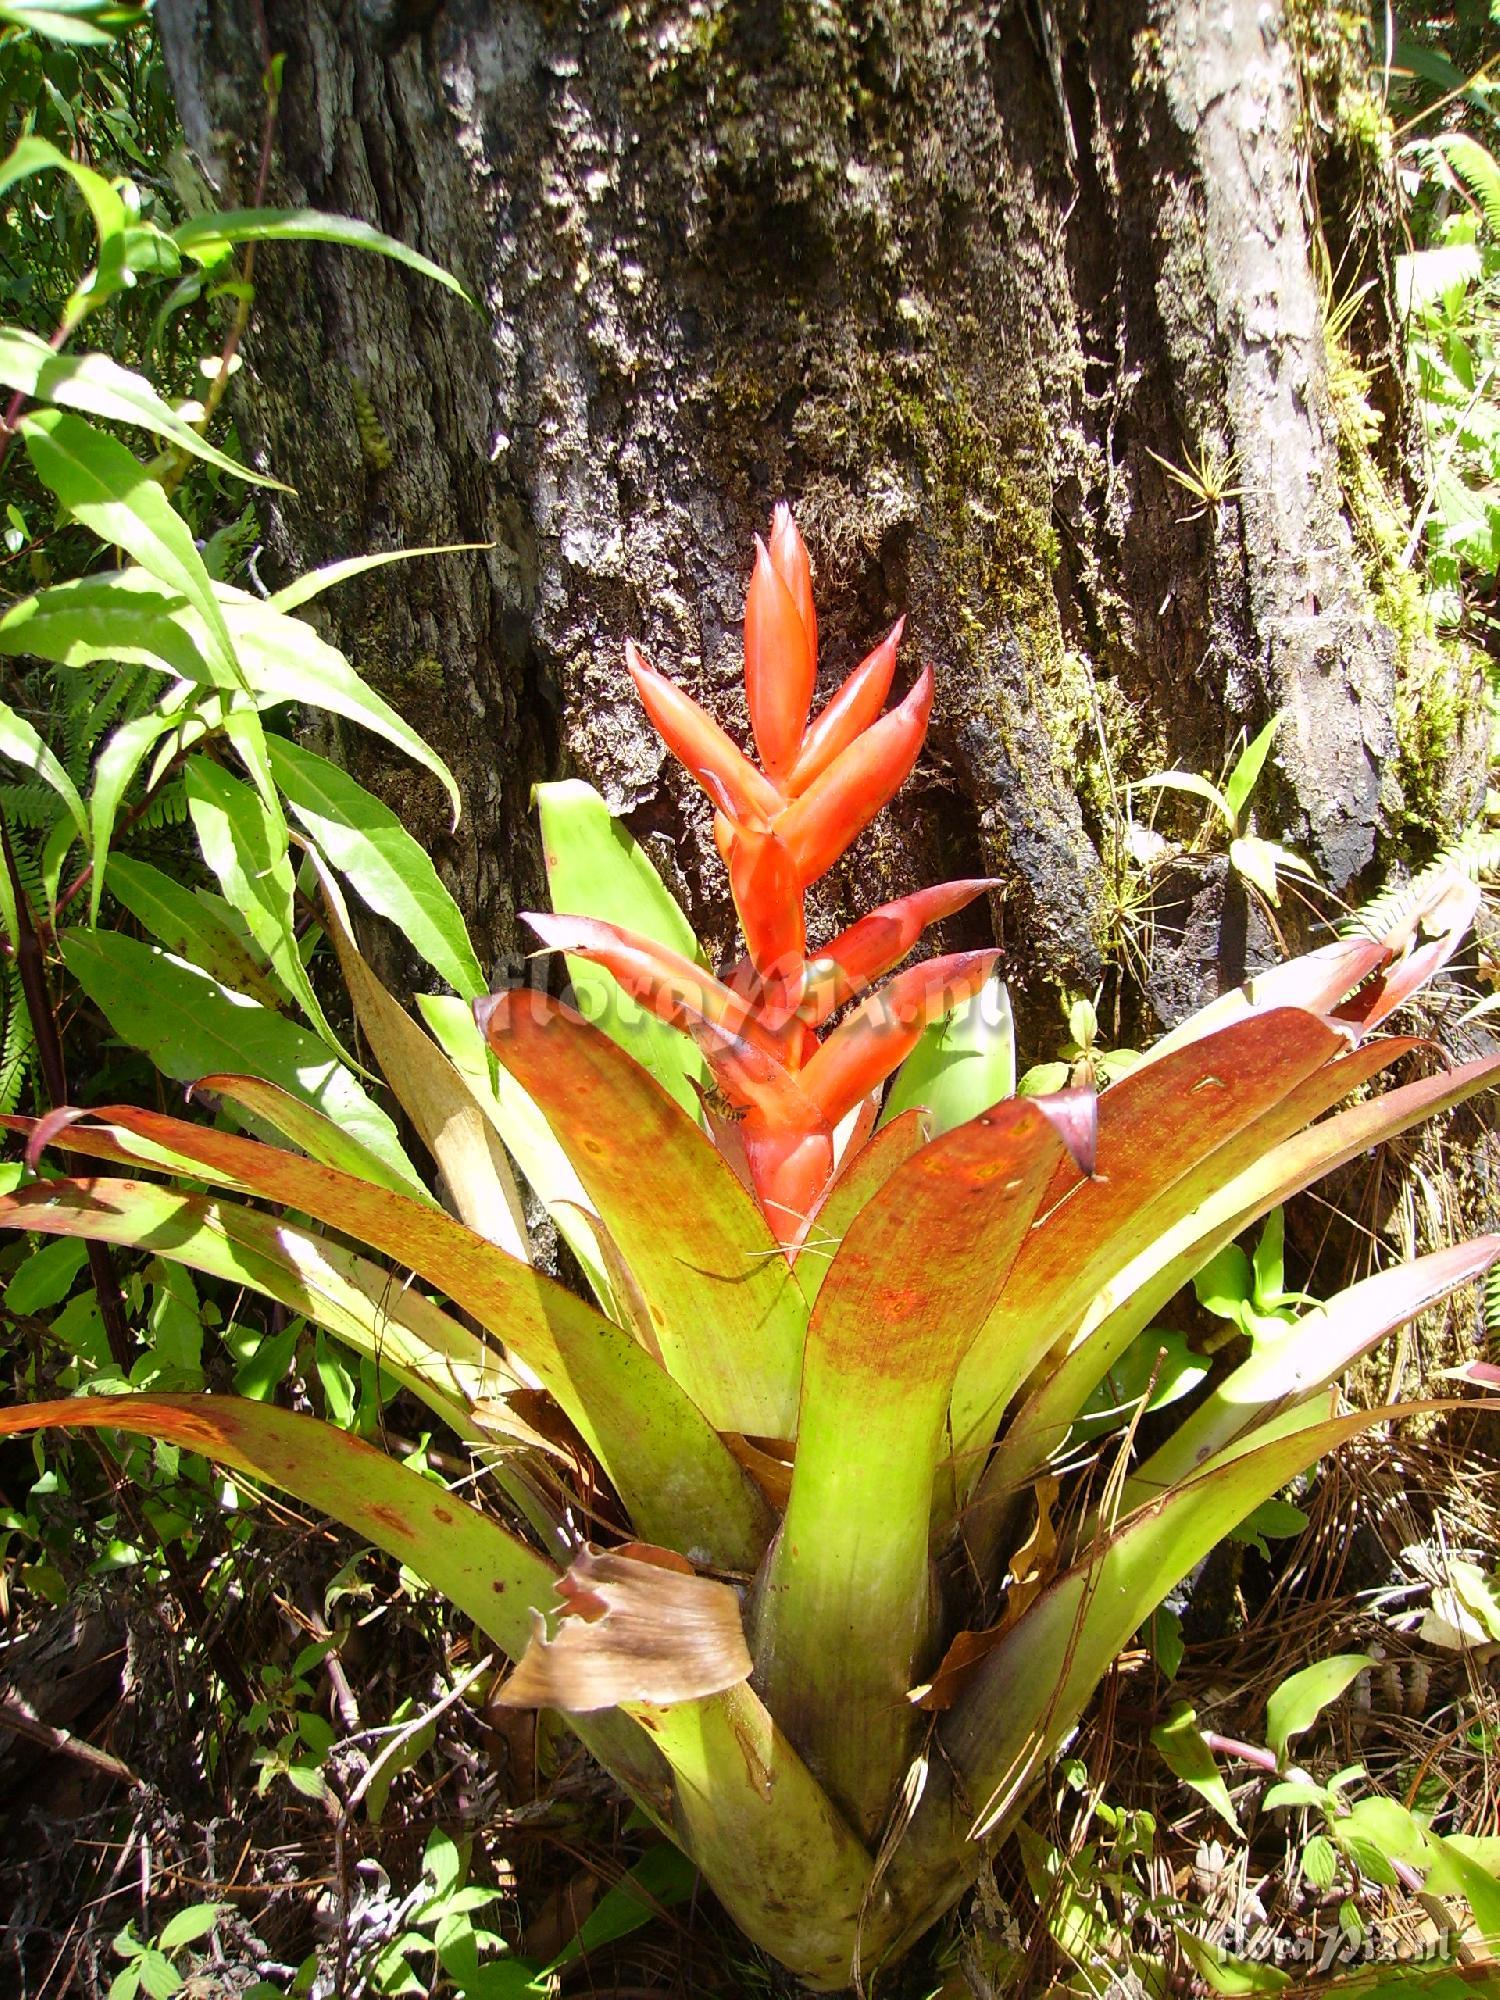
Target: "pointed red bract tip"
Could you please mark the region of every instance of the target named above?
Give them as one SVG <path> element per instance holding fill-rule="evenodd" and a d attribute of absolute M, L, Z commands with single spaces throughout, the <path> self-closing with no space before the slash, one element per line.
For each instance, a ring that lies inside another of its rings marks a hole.
<path fill-rule="evenodd" d="M 926 888 L 882 906 L 849 927 L 816 953 L 810 1003 L 802 1008 L 803 1018 L 815 1027 L 903 959 L 928 926 L 960 911 L 985 891 L 1001 885 L 991 878 L 971 878 Z"/>
<path fill-rule="evenodd" d="M 879 715 L 888 697 L 905 623 L 904 616 L 848 677 L 805 732 L 801 752 L 786 785 L 792 797 L 799 796 Z"/>
<path fill-rule="evenodd" d="M 812 588 L 810 558 L 789 506 L 783 502 L 775 507 L 769 549 L 770 559 L 793 601 L 803 625 L 809 657 L 816 662 L 817 625 Z"/>
<path fill-rule="evenodd" d="M 757 561 L 746 599 L 744 633 L 746 690 L 753 732 L 765 774 L 779 786 L 797 760 L 816 678 L 813 643 L 794 598 L 774 566 L 766 546 L 757 538 Z"/>
<path fill-rule="evenodd" d="M 782 808 L 782 796 L 740 751 L 714 720 L 693 700 L 649 665 L 629 640 L 625 647 L 627 667 L 649 719 L 666 745 L 718 804 L 731 801 L 737 819 L 762 823 Z"/>
<path fill-rule="evenodd" d="M 908 969 L 869 997 L 844 1020 L 813 1054 L 800 1078 L 803 1089 L 817 1103 L 830 1124 L 836 1125 L 866 1094 L 882 1085 L 916 1044 L 926 1026 L 983 988 L 1001 954 L 993 950 L 938 957 Z"/>
<path fill-rule="evenodd" d="M 804 888 L 825 873 L 899 788 L 913 768 L 924 739 L 935 687 L 930 665 L 903 702 L 860 734 L 803 794 L 784 810 L 774 828 L 792 852 Z"/>

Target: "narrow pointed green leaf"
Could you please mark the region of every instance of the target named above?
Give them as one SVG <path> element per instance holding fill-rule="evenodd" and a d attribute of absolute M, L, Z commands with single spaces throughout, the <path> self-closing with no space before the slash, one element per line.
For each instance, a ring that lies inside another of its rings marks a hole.
<path fill-rule="evenodd" d="M 1151 1740 L 1174 1775 L 1201 1795 L 1226 1822 L 1238 1839 L 1244 1838 L 1224 1777 L 1197 1723 L 1194 1710 L 1185 1702 L 1176 1703 L 1166 1721 L 1153 1730 Z"/>
<path fill-rule="evenodd" d="M 244 685 L 233 642 L 210 581 L 189 529 L 158 482 L 119 441 L 61 410 L 46 410 L 23 416 L 19 427 L 38 477 L 86 527 L 105 541 L 124 549 L 137 563 L 184 597 L 202 619 L 206 640 L 205 662 L 215 683 L 227 687 Z"/>
<path fill-rule="evenodd" d="M 1237 828 L 1246 805 L 1263 768 L 1282 718 L 1279 713 L 1249 743 L 1238 759 L 1225 784 L 1224 799 L 1231 825 Z"/>
<path fill-rule="evenodd" d="M 1284 1679 L 1268 1698 L 1265 1719 L 1268 1745 L 1276 1756 L 1278 1766 L 1285 1766 L 1290 1739 L 1306 1731 L 1325 1708 L 1345 1691 L 1363 1670 L 1374 1664 L 1368 1654 L 1347 1654 L 1318 1661 Z"/>
<path fill-rule="evenodd" d="M 268 976 L 248 948 L 245 938 L 229 923 L 231 905 L 207 892 L 198 893 L 148 863 L 122 854 L 109 867 L 109 886 L 112 894 L 169 954 L 185 960 L 218 982 L 268 1007 L 280 1009 L 288 1000 L 283 990 Z"/>
<path fill-rule="evenodd" d="M 319 242 L 374 252 L 440 284 L 477 311 L 474 300 L 453 275 L 397 239 L 356 218 L 308 210 L 245 209 L 229 211 L 209 211 L 186 220 L 169 233 L 181 252 L 200 263 L 216 264 L 230 246 L 246 242 Z"/>
<path fill-rule="evenodd" d="M 144 376 L 123 367 L 102 353 L 60 354 L 35 335 L 17 326 L 0 326 L 0 383 L 43 403 L 62 406 L 108 421 L 136 425 L 237 478 L 285 492 L 292 491 L 281 482 L 252 470 L 212 445 L 164 401 Z"/>
<path fill-rule="evenodd" d="M 83 842 L 88 842 L 88 818 L 79 792 L 66 770 L 45 743 L 33 725 L 6 704 L 0 701 L 0 756 L 46 783 L 58 795 Z"/>
<path fill-rule="evenodd" d="M 1172 771 L 1134 781 L 1129 788 L 1131 792 L 1150 790 L 1167 790 L 1197 798 L 1209 804 L 1225 823 L 1227 829 L 1232 832 L 1236 826 L 1235 817 L 1224 794 L 1210 781 L 1200 775 L 1181 771 Z"/>
<path fill-rule="evenodd" d="M 854 1217 L 820 1291 L 807 1334 L 795 1465 L 785 1518 L 759 1591 L 755 1643 L 758 1684 L 772 1709 L 859 1830 L 870 1836 L 882 1825 L 913 1748 L 918 1717 L 905 1697 L 929 1662 L 929 1525 L 934 1484 L 947 1444 L 945 1418 L 959 1361 L 998 1294 L 1064 1148 L 1049 1118 L 1037 1103 L 1010 1100 L 916 1152 Z"/>
<path fill-rule="evenodd" d="M 599 918 L 668 946 L 689 959 L 701 961 L 701 951 L 688 921 L 627 829 L 611 817 L 600 794 L 580 780 L 539 785 L 533 790 L 541 827 L 552 907 L 559 914 Z M 567 957 L 570 984 L 580 1011 L 643 1065 L 691 1116 L 698 1116 L 699 1100 L 694 1085 L 708 1086 L 708 1067 L 690 1038 L 654 1018 L 621 990 L 611 975 L 575 954 Z"/>
<path fill-rule="evenodd" d="M 260 797 L 204 754 L 189 757 L 183 771 L 189 811 L 202 855 L 217 879 L 227 901 L 238 911 L 284 987 L 294 996 L 318 1037 L 350 1067 L 355 1067 L 334 1034 L 313 988 L 298 946 L 294 874 L 284 839 L 263 811 Z"/>
<path fill-rule="evenodd" d="M 357 1238 L 424 1278 L 516 1352 L 548 1388 L 594 1450 L 645 1538 L 730 1569 L 754 1569 L 771 1525 L 765 1503 L 698 1411 L 663 1371 L 630 1337 L 564 1289 L 444 1214 L 295 1154 L 135 1108 L 116 1106 L 92 1115 L 108 1123 L 71 1124 L 57 1142 L 69 1149 L 129 1163 L 134 1135 L 193 1159 L 196 1173 L 252 1192 Z"/>
<path fill-rule="evenodd" d="M 130 280 L 123 261 L 129 220 L 121 195 L 104 176 L 70 157 L 35 133 L 22 137 L 0 165 L 0 197 L 24 179 L 45 171 L 59 171 L 73 180 L 90 211 L 98 237 L 97 267 L 79 284 L 64 309 L 64 326 L 75 327 L 88 312 L 103 303 Z"/>
<path fill-rule="evenodd" d="M 296 744 L 274 737 L 267 739 L 271 768 L 295 819 L 313 839 L 327 862 L 372 911 L 394 923 L 413 950 L 464 999 L 471 1002 L 489 990 L 459 910 L 425 850 L 408 832 L 394 813 L 333 763 Z"/>
<path fill-rule="evenodd" d="M 193 739 L 189 731 L 201 731 L 217 720 L 218 701 L 210 699 L 199 712 L 168 701 L 146 714 L 126 722 L 112 732 L 95 761 L 88 802 L 90 829 L 90 925 L 98 925 L 115 823 L 121 802 L 145 760 L 164 737 L 178 735 L 178 749 Z M 175 754 L 172 746 L 163 746 L 163 756 Z"/>
<path fill-rule="evenodd" d="M 136 566 L 50 585 L 6 609 L 0 620 L 0 654 L 31 654 L 61 664 L 81 666 L 100 661 L 143 665 L 174 674 L 187 681 L 203 683 L 213 679 L 205 660 L 201 625 L 196 634 L 187 627 L 186 599 L 144 568 Z"/>
<path fill-rule="evenodd" d="M 330 589 L 387 565 L 425 557 L 486 551 L 494 545 L 487 543 L 435 545 L 406 549 L 384 551 L 341 560 L 307 573 L 271 595 L 269 601 L 276 610 L 289 613 Z"/>
<path fill-rule="evenodd" d="M 995 979 L 940 1020 L 930 1024 L 893 1079 L 880 1119 L 884 1127 L 908 1110 L 920 1108 L 927 1113 L 935 1137 L 1015 1094 L 1016 1076 L 1014 1025 L 1008 991 L 1003 981 Z"/>
<path fill-rule="evenodd" d="M 218 585 L 219 600 L 247 680 L 264 707 L 283 701 L 314 706 L 353 722 L 392 744 L 438 780 L 448 796 L 455 826 L 462 807 L 457 782 L 447 764 L 399 714 L 357 674 L 343 654 L 321 639 L 305 621 L 283 614 L 264 601 L 226 585 Z"/>
<path fill-rule="evenodd" d="M 779 1439 L 793 1436 L 806 1314 L 804 1298 L 759 1209 L 710 1141 L 656 1082 L 611 1039 L 544 994 L 520 988 L 483 1005 L 489 1047 L 544 1113 L 646 1300 L 665 1365 L 716 1428 Z"/>
<path fill-rule="evenodd" d="M 77 579 L 34 594 L 0 616 L 0 653 L 30 653 L 75 666 L 98 660 L 144 665 L 194 683 L 223 685 L 223 675 L 214 667 L 211 635 L 193 603 L 144 568 L 128 568 L 103 578 Z M 284 703 L 306 703 L 367 728 L 428 770 L 445 787 L 457 822 L 460 802 L 456 780 L 446 764 L 382 697 L 360 679 L 344 656 L 317 636 L 311 626 L 230 585 L 212 585 L 217 611 L 233 640 L 239 680 L 265 709 Z"/>
<path fill-rule="evenodd" d="M 340 1124 L 403 1179 L 417 1178 L 401 1147 L 393 1123 L 321 1041 L 302 1028 L 165 953 L 118 933 L 72 930 L 61 934 L 63 954 L 70 971 L 123 1040 L 145 1050 L 166 1075 L 188 1084 L 204 1074 L 249 1069 L 289 1091 Z"/>

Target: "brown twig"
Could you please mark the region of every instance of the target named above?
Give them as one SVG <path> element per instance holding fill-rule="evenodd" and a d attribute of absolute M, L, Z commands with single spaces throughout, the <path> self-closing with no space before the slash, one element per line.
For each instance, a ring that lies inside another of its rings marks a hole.
<path fill-rule="evenodd" d="M 0 1695 L 0 1728 L 42 1745 L 134 1786 L 142 1782 L 123 1762 L 67 1730 L 42 1722 L 14 1697 Z"/>

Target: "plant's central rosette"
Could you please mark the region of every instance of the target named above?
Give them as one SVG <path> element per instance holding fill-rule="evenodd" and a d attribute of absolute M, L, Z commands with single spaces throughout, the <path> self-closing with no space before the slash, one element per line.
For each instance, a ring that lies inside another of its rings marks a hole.
<path fill-rule="evenodd" d="M 551 916 L 528 918 L 545 943 L 594 960 L 655 1015 L 694 1037 L 712 1071 L 722 1103 L 705 1105 L 720 1150 L 743 1167 L 778 1241 L 795 1247 L 834 1174 L 836 1126 L 860 1111 L 844 1155 L 863 1142 L 873 1126 L 881 1087 L 933 1021 L 982 988 L 999 954 L 984 950 L 929 959 L 870 991 L 907 956 L 926 926 L 959 910 L 990 885 L 983 879 L 942 884 L 880 907 L 809 956 L 803 898 L 905 782 L 922 746 L 934 690 L 930 667 L 903 701 L 885 713 L 904 621 L 899 621 L 810 722 L 818 640 L 808 554 L 788 506 L 776 508 L 769 546 L 759 540 L 745 611 L 745 681 L 758 765 L 745 756 L 706 712 L 626 644 L 627 666 L 654 728 L 714 802 L 716 835 L 744 935 L 747 953 L 725 981 L 648 938 L 593 919 Z M 822 1033 L 836 1012 L 859 1000 L 831 1032 Z"/>

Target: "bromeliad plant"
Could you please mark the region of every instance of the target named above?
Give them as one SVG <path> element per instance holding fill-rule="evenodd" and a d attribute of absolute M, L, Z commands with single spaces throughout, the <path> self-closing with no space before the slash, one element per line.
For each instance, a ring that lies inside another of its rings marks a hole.
<path fill-rule="evenodd" d="M 509 1698 L 556 1706 L 652 1820 L 691 1856 L 748 1935 L 821 1991 L 903 1951 L 958 1898 L 1118 1651 L 1205 1552 L 1291 1477 L 1388 1412 L 1335 1415 L 1337 1376 L 1386 1331 L 1470 1280 L 1500 1254 L 1496 1236 L 1369 1278 L 1256 1347 L 1143 1456 L 1128 1412 L 1075 1432 L 1075 1420 L 1181 1286 L 1276 1204 L 1371 1146 L 1485 1087 L 1500 1059 L 1475 1062 L 1371 1097 L 1365 1086 L 1415 1043 L 1374 1031 L 1448 959 L 1472 916 L 1473 890 L 1445 882 L 1387 936 L 1340 942 L 1265 975 L 1178 1029 L 1107 1091 L 1016 1098 L 991 1032 L 918 1037 L 941 1005 L 981 1006 L 992 954 L 936 960 L 867 991 L 974 882 L 905 898 L 810 951 L 801 898 L 912 768 L 932 696 L 930 675 L 886 715 L 898 629 L 808 726 L 816 647 L 806 552 L 784 512 L 756 564 L 746 620 L 747 681 L 759 766 L 634 653 L 629 664 L 650 715 L 710 794 L 746 937 L 745 961 L 716 979 L 648 864 L 582 785 L 544 787 L 541 806 L 555 910 L 536 927 L 569 956 L 574 993 L 595 1021 L 534 990 L 422 1000 L 425 1034 L 370 974 L 329 877 L 328 920 L 367 1042 L 442 1172 L 455 1217 L 302 1100 L 243 1076 L 207 1078 L 218 1106 L 280 1133 L 284 1146 L 129 1107 L 60 1112 L 28 1128 L 31 1159 L 52 1143 L 133 1171 L 36 1182 L 0 1202 L 7 1226 L 124 1243 L 258 1289 L 311 1319 L 417 1396 L 473 1449 L 508 1498 L 511 1527 L 349 1436 L 273 1407 L 220 1396 L 95 1395 L 4 1412 L 0 1431 L 78 1424 L 166 1435 L 298 1494 L 422 1573 L 517 1663 Z M 529 1263 L 510 1157 L 573 1248 L 597 1296 L 589 1305 Z M 437 931 L 457 921 L 428 862 L 383 826 L 382 845 Z M 877 1088 L 911 1048 L 893 1096 L 912 1107 L 876 1126 Z M 1081 1452 L 1099 1468 L 1052 1495 Z M 178 1174 L 206 1193 L 139 1177 L 141 1168 Z M 342 873 L 359 887 L 360 856 L 345 842 Z M 1056 1543 L 1050 1566 L 1019 1554 Z"/>

